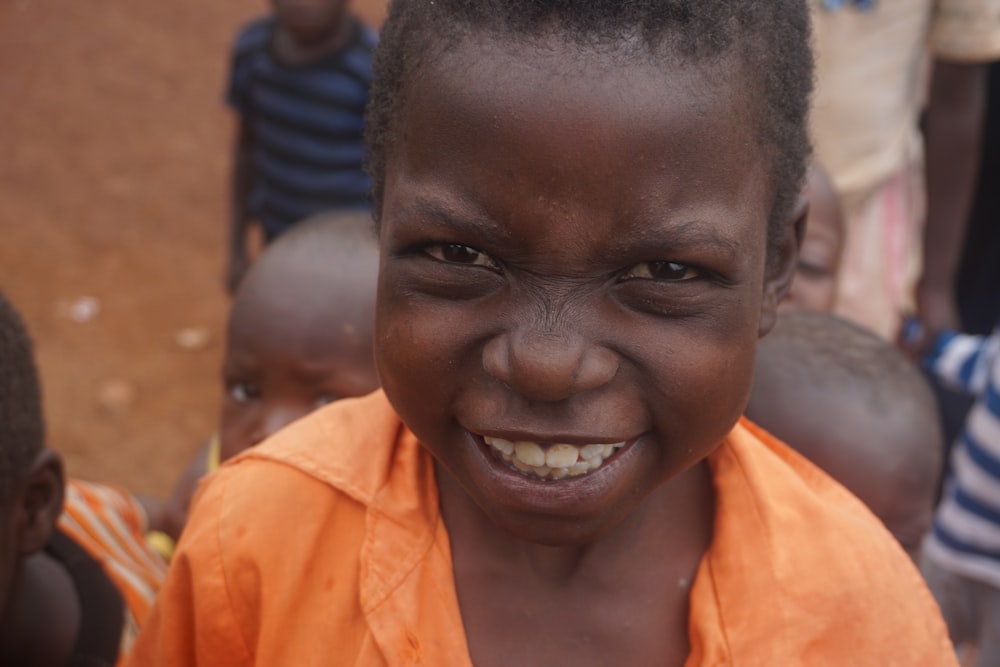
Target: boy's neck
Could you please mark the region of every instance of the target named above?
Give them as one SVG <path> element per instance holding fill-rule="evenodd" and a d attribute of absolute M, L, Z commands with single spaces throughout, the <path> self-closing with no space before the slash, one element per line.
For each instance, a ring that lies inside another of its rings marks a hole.
<path fill-rule="evenodd" d="M 274 31 L 273 50 L 274 56 L 283 64 L 290 66 L 302 66 L 315 63 L 339 51 L 348 43 L 354 29 L 354 22 L 349 15 L 345 14 L 335 27 L 325 34 L 309 39 L 303 39 L 295 35 L 278 23 Z"/>
<path fill-rule="evenodd" d="M 439 466 L 437 472 L 442 514 L 449 534 L 456 594 L 470 654 L 475 664 L 577 664 L 582 665 L 637 664 L 683 665 L 689 656 L 689 596 L 699 565 L 711 541 L 714 518 L 714 494 L 709 467 L 704 461 L 662 485 L 605 534 L 587 545 L 551 547 L 522 541 L 498 528 Z"/>
<path fill-rule="evenodd" d="M 495 526 L 447 473 L 436 466 L 442 515 L 454 548 L 456 540 L 472 547 L 475 552 L 472 562 L 500 561 L 529 573 L 542 585 L 548 584 L 560 585 L 570 583 L 578 577 L 586 578 L 618 564 L 638 574 L 637 558 L 640 554 L 654 554 L 650 565 L 662 573 L 665 561 L 676 567 L 665 568 L 685 572 L 696 567 L 710 544 L 714 519 L 714 493 L 707 462 L 701 462 L 660 487 L 603 537 L 589 545 L 549 546 L 521 541 Z M 634 547 L 640 543 L 644 545 L 641 551 Z"/>
<path fill-rule="evenodd" d="M 43 551 L 22 562 L 15 576 L 7 606 L 0 625 L 0 664 L 22 664 L 43 667 L 61 667 L 67 663 L 75 646 L 81 623 L 80 600 L 73 581 L 65 567 Z"/>

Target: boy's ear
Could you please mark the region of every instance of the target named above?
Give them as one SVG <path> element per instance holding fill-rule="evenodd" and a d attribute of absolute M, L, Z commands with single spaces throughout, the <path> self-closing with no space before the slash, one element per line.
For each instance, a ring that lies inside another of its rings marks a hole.
<path fill-rule="evenodd" d="M 784 236 L 774 248 L 773 255 L 768 258 L 765 278 L 764 291 L 758 334 L 761 338 L 772 329 L 776 321 L 778 305 L 788 292 L 794 275 L 805 230 L 805 226 L 809 207 L 808 200 L 804 195 L 799 195 L 784 227 Z"/>
<path fill-rule="evenodd" d="M 52 534 L 63 509 L 65 480 L 62 460 L 56 452 L 45 449 L 38 455 L 26 474 L 22 478 L 15 500 L 16 526 L 16 534 L 19 554 L 24 557 L 37 553 L 45 546 Z"/>

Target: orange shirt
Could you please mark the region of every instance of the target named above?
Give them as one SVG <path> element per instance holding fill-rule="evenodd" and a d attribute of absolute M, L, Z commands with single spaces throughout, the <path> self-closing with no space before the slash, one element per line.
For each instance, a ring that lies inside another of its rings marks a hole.
<path fill-rule="evenodd" d="M 135 647 L 132 666 L 324 665 L 470 667 L 453 577 L 448 534 L 440 516 L 432 460 L 401 422 L 380 392 L 362 399 L 339 402 L 302 420 L 223 467 L 201 491 L 156 606 Z M 718 500 L 713 542 L 701 564 L 691 593 L 690 628 L 692 651 L 686 665 L 859 665 L 939 667 L 957 664 L 937 609 L 910 560 L 878 521 L 862 504 L 818 469 L 752 425 L 738 425 L 709 459 Z"/>

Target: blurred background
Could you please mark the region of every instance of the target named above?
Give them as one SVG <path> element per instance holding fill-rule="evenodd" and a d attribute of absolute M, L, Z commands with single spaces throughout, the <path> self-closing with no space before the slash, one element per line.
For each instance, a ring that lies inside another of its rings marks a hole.
<path fill-rule="evenodd" d="M 138 492 L 164 494 L 194 450 L 215 430 L 221 389 L 219 368 L 227 301 L 222 279 L 228 215 L 228 180 L 233 124 L 223 100 L 231 43 L 242 23 L 269 10 L 264 0 L 171 0 L 106 0 L 100 3 L 75 3 L 56 0 L 7 0 L 0 5 L 0 285 L 24 316 L 34 338 L 42 377 L 50 446 L 62 452 L 73 477 L 125 485 Z M 381 21 L 387 0 L 353 0 L 354 12 L 375 26 Z"/>

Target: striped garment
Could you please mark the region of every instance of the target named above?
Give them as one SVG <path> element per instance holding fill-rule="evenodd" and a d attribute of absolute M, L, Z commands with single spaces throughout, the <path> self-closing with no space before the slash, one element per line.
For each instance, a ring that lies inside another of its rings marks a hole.
<path fill-rule="evenodd" d="M 936 512 L 933 528 L 924 545 L 924 556 L 936 564 L 953 572 L 1000 588 L 1000 325 L 989 337 L 950 333 L 942 334 L 924 362 L 925 367 L 949 386 L 976 396 L 977 400 L 953 449 L 945 495 Z"/>
<path fill-rule="evenodd" d="M 125 602 L 126 614 L 122 638 L 121 655 L 126 656 L 141 626 L 147 617 L 166 574 L 166 564 L 145 542 L 146 519 L 145 512 L 134 497 L 113 487 L 73 480 L 67 485 L 64 510 L 59 522 L 59 528 L 101 565 L 108 577 L 119 590 Z"/>
<path fill-rule="evenodd" d="M 283 65 L 273 56 L 270 46 L 275 24 L 273 16 L 252 23 L 238 35 L 233 59 L 228 101 L 248 125 L 254 138 L 254 177 L 249 209 L 262 225 L 269 240 L 293 224 L 313 214 L 329 210 L 370 208 L 370 180 L 364 169 L 363 117 L 373 76 L 372 57 L 377 39 L 373 31 L 352 17 L 353 31 L 352 39 L 343 49 L 316 63 L 295 67 Z"/>

